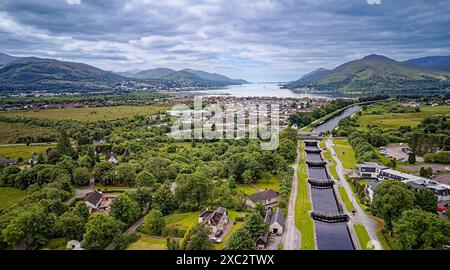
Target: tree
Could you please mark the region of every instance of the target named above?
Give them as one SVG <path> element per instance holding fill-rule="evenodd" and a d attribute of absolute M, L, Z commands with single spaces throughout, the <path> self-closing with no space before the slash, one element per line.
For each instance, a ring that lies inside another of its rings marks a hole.
<path fill-rule="evenodd" d="M 117 198 L 111 205 L 110 211 L 110 215 L 116 219 L 121 221 L 127 225 L 132 225 L 139 217 L 141 213 L 140 208 L 137 202 L 133 200 L 126 194 L 121 194 Z"/>
<path fill-rule="evenodd" d="M 80 201 L 78 202 L 77 202 L 72 210 L 73 213 L 80 217 L 81 217 L 86 223 L 90 215 L 90 213 L 89 209 L 85 203 L 86 202 Z"/>
<path fill-rule="evenodd" d="M 144 222 L 142 226 L 142 230 L 146 233 L 153 235 L 158 236 L 162 235 L 162 232 L 165 226 L 165 221 L 162 212 L 158 209 L 152 209 L 147 215 L 144 220 Z"/>
<path fill-rule="evenodd" d="M 244 227 L 250 234 L 251 235 L 253 240 L 255 240 L 259 237 L 266 231 L 267 225 L 264 221 L 263 217 L 261 216 L 259 212 L 251 212 L 247 217 Z"/>
<path fill-rule="evenodd" d="M 202 223 L 198 223 L 200 224 L 195 225 L 190 232 L 189 240 L 187 241 L 186 246 L 186 250 L 212 250 L 213 248 L 212 244 L 209 240 L 209 235 L 208 237 L 209 232 L 208 228 Z"/>
<path fill-rule="evenodd" d="M 180 180 L 175 192 L 175 196 L 180 203 L 180 208 L 185 208 L 191 210 L 196 210 L 200 209 L 202 205 L 206 203 L 210 196 L 211 186 L 208 179 L 201 174 L 197 173 L 185 175 L 184 179 Z"/>
<path fill-rule="evenodd" d="M 61 232 L 62 236 L 66 238 L 68 240 L 82 240 L 83 236 L 84 229 L 86 222 L 83 218 L 79 216 L 72 212 L 65 212 L 65 213 L 58 217 L 56 224 L 57 229 Z"/>
<path fill-rule="evenodd" d="M 443 245 L 448 245 L 450 242 L 450 222 L 446 220 L 442 220 L 436 215 L 416 209 L 403 212 L 402 216 L 398 221 L 394 222 L 394 228 L 393 226 L 394 235 L 393 244 L 396 249 L 407 250 L 438 250 L 443 248 Z"/>
<path fill-rule="evenodd" d="M 408 157 L 408 163 L 411 164 L 415 164 L 416 162 L 416 154 L 413 152 L 411 152 Z"/>
<path fill-rule="evenodd" d="M 233 189 L 234 188 L 236 187 L 236 181 L 234 176 L 232 174 L 228 179 L 228 183 L 229 187 Z"/>
<path fill-rule="evenodd" d="M 373 209 L 377 215 L 379 215 L 385 222 L 385 226 L 387 230 L 391 231 L 393 222 L 398 219 L 402 215 L 403 211 L 409 210 L 414 208 L 414 202 L 415 198 L 414 194 L 407 185 L 401 182 L 393 181 L 384 181 L 375 189 L 373 197 Z"/>
<path fill-rule="evenodd" d="M 262 203 L 261 202 L 257 202 L 255 206 L 255 211 L 259 213 L 262 217 L 265 217 L 266 211 L 266 210 Z"/>
<path fill-rule="evenodd" d="M 434 193 L 434 192 L 428 189 L 420 189 L 419 191 L 415 193 L 415 204 L 417 205 L 424 211 L 435 213 L 437 212 L 437 198 Z"/>
<path fill-rule="evenodd" d="M 129 196 L 135 201 L 137 202 L 140 207 L 142 213 L 143 212 L 144 212 L 148 206 L 152 203 L 152 197 L 153 199 L 152 191 L 150 188 L 144 187 L 140 187 L 135 190 L 136 191 L 129 192 Z"/>
<path fill-rule="evenodd" d="M 157 181 L 155 176 L 147 171 L 143 171 L 138 174 L 137 175 L 135 179 L 135 185 L 138 187 L 148 187 L 154 189 L 157 187 Z"/>
<path fill-rule="evenodd" d="M 59 133 L 58 143 L 57 144 L 55 148 L 60 154 L 61 156 L 66 155 L 74 159 L 76 158 L 77 154 L 75 150 L 73 149 L 69 139 L 65 130 L 63 129 L 61 129 Z"/>
<path fill-rule="evenodd" d="M 80 186 L 85 186 L 89 184 L 90 178 L 90 173 L 88 169 L 83 167 L 79 167 L 79 168 L 74 169 L 73 174 L 73 183 Z"/>
<path fill-rule="evenodd" d="M 97 183 L 105 185 L 109 185 L 114 184 L 114 170 L 113 165 L 108 162 L 101 162 L 97 164 L 96 165 L 92 171 L 92 175 L 94 179 Z"/>
<path fill-rule="evenodd" d="M 295 142 L 289 139 L 283 139 L 285 140 L 281 140 L 277 150 L 280 155 L 288 162 L 292 162 L 295 161 L 297 155 L 296 144 Z"/>
<path fill-rule="evenodd" d="M 227 250 L 254 250 L 255 248 L 255 240 L 253 239 L 251 234 L 246 229 L 242 228 L 240 228 L 231 234 L 225 245 L 224 249 Z"/>
<path fill-rule="evenodd" d="M 168 214 L 177 207 L 177 202 L 173 193 L 172 193 L 167 185 L 162 185 L 156 192 L 154 195 L 153 202 L 154 208 L 157 208 L 161 210 L 164 215 Z"/>
<path fill-rule="evenodd" d="M 86 225 L 86 231 L 83 237 L 84 243 L 84 248 L 94 250 L 99 250 L 103 249 L 115 238 L 120 235 L 124 227 L 124 223 L 115 219 L 111 216 L 108 216 L 100 214 L 95 214 L 90 217 L 88 222 Z"/>
<path fill-rule="evenodd" d="M 181 247 L 178 241 L 175 240 L 168 237 L 166 240 L 167 251 L 168 250 L 181 250 Z"/>
<path fill-rule="evenodd" d="M 130 185 L 130 186 L 134 184 L 134 182 L 136 175 L 135 168 L 134 170 L 133 166 L 127 163 L 123 163 L 118 165 L 115 169 L 115 182 L 119 184 L 125 184 Z"/>
<path fill-rule="evenodd" d="M 139 239 L 139 235 L 137 233 L 133 232 L 129 233 L 124 233 L 119 235 L 113 239 L 113 244 L 115 249 L 118 250 L 125 250 L 129 245 L 130 244 L 135 242 Z"/>
<path fill-rule="evenodd" d="M 48 239 L 55 233 L 55 216 L 44 210 L 44 208 L 38 206 L 34 206 L 31 208 L 21 212 L 15 217 L 11 221 L 7 227 L 2 232 L 2 237 L 11 247 L 15 247 L 20 244 L 23 239 L 31 239 L 33 247 L 47 243 Z"/>

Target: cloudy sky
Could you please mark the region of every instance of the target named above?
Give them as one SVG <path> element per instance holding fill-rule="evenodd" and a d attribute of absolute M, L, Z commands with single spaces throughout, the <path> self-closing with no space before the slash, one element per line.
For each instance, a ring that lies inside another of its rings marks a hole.
<path fill-rule="evenodd" d="M 222 73 L 237 78 L 242 78 L 254 81 L 284 81 L 296 79 L 305 73 L 319 67 L 332 68 L 344 62 L 375 53 L 401 60 L 428 55 L 450 55 L 450 0 L 254 0 L 250 1 L 238 0 L 127 0 L 0 0 L 0 52 L 20 56 L 50 57 L 62 60 L 84 62 L 108 70 L 119 71 L 165 67 L 180 69 L 187 67 Z"/>

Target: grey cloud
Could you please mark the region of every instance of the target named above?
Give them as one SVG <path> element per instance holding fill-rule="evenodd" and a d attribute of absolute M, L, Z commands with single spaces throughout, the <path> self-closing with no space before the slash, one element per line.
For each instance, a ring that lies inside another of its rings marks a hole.
<path fill-rule="evenodd" d="M 372 53 L 379 53 L 401 60 L 433 53 L 450 54 L 450 33 L 447 29 L 450 24 L 450 1 L 446 0 L 429 2 L 424 0 L 413 0 L 385 1 L 376 5 L 369 5 L 366 0 L 291 0 L 223 1 L 217 0 L 193 1 L 171 0 L 167 1 L 137 0 L 126 1 L 114 0 L 84 0 L 78 5 L 70 5 L 64 0 L 35 1 L 29 0 L 1 0 L 0 5 L 0 51 L 22 55 L 52 56 L 75 61 L 84 61 L 105 69 L 120 70 L 161 66 L 176 68 L 191 67 L 217 72 L 224 72 L 228 75 L 253 80 L 289 80 L 320 66 L 331 68 L 346 61 Z M 21 34 L 8 30 L 12 22 L 21 29 Z"/>

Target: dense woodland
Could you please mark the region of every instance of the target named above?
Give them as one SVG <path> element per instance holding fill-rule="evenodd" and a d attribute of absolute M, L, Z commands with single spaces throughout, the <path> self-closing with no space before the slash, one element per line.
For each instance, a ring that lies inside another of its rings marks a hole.
<path fill-rule="evenodd" d="M 259 179 L 264 179 L 274 176 L 278 179 L 280 187 L 280 207 L 285 208 L 290 194 L 292 173 L 289 164 L 295 160 L 297 140 L 296 131 L 289 128 L 280 134 L 280 147 L 275 151 L 261 151 L 258 141 L 253 140 L 175 142 L 165 135 L 170 131 L 170 118 L 163 113 L 154 117 L 134 116 L 119 120 L 90 123 L 75 121 L 25 118 L 21 117 L 2 117 L 1 122 L 20 123 L 52 128 L 58 131 L 58 144 L 38 156 L 39 164 L 25 170 L 15 165 L 0 168 L 0 186 L 12 187 L 27 191 L 29 195 L 0 213 L 0 248 L 28 247 L 32 249 L 40 247 L 56 236 L 68 239 L 84 240 L 86 249 L 102 249 L 112 242 L 119 248 L 124 248 L 130 242 L 136 241 L 136 235 L 122 235 L 124 230 L 147 212 L 151 214 L 142 230 L 157 235 L 180 237 L 190 234 L 179 228 L 162 227 L 154 232 L 150 224 L 156 219 L 156 224 L 161 224 L 159 217 L 175 212 L 199 211 L 206 208 L 223 207 L 234 210 L 244 210 L 245 195 L 236 189 L 236 185 L 253 183 Z M 89 217 L 84 202 L 71 202 L 74 187 L 87 186 L 92 178 L 98 185 L 132 187 L 131 191 L 121 194 L 111 207 L 110 217 L 96 214 Z M 110 154 L 116 155 L 119 160 L 119 165 L 114 165 L 100 158 Z M 181 248 L 181 244 L 168 241 L 168 246 Z M 108 143 L 92 145 L 95 140 L 103 140 Z M 170 187 L 176 184 L 176 190 L 172 192 Z M 189 248 L 186 241 L 183 248 Z M 195 228 L 195 232 L 203 230 Z"/>

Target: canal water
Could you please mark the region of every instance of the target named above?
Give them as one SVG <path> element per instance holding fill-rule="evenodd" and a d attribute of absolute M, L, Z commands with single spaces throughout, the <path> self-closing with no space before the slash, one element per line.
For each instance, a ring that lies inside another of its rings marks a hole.
<path fill-rule="evenodd" d="M 358 106 L 353 106 L 351 107 L 350 107 L 321 124 L 317 126 L 312 129 L 312 132 L 322 133 L 326 132 L 331 131 L 339 124 L 340 120 L 346 117 L 350 116 L 355 112 L 359 110 L 361 108 Z"/>
<path fill-rule="evenodd" d="M 318 250 L 353 250 L 354 246 L 352 242 L 350 234 L 347 227 L 347 222 L 337 223 L 330 223 L 314 220 L 317 244 Z M 333 187 L 327 188 L 316 188 L 311 186 L 311 195 L 313 206 L 313 210 L 316 212 L 323 212 L 333 214 L 341 213 L 342 209 L 337 200 Z M 309 178 L 321 180 L 329 180 L 330 178 L 325 166 L 315 166 L 308 165 L 308 170 Z M 306 151 L 307 161 L 324 161 L 320 153 Z M 305 142 L 307 145 L 307 149 L 314 149 L 319 150 L 317 142 Z"/>

